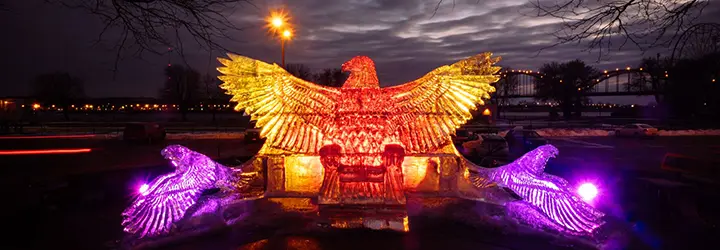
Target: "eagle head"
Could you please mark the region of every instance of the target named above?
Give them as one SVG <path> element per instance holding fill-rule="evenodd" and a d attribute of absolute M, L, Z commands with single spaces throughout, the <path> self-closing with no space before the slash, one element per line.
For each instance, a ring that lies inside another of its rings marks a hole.
<path fill-rule="evenodd" d="M 378 81 L 374 63 L 369 57 L 365 56 L 357 56 L 342 64 L 342 72 L 351 72 L 347 80 L 342 87 L 345 88 L 379 88 L 379 81 Z"/>
<path fill-rule="evenodd" d="M 348 72 L 352 73 L 366 71 L 370 70 L 371 71 L 375 71 L 375 67 L 374 63 L 369 57 L 365 56 L 356 56 L 354 57 L 348 61 L 342 64 L 342 71 L 344 72 Z"/>
<path fill-rule="evenodd" d="M 166 159 L 170 161 L 173 165 L 175 167 L 182 172 L 186 171 L 188 164 L 184 164 L 188 160 L 189 160 L 194 152 L 186 147 L 179 145 L 171 145 L 164 148 L 161 152 L 162 156 Z"/>

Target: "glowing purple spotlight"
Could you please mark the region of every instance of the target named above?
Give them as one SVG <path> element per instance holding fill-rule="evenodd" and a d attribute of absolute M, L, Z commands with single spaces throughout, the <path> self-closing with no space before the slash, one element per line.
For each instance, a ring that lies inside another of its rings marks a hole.
<path fill-rule="evenodd" d="M 147 184 L 143 184 L 139 187 L 138 192 L 143 195 L 147 195 L 148 193 L 149 185 Z"/>
<path fill-rule="evenodd" d="M 584 201 L 589 202 L 593 200 L 597 197 L 598 193 L 598 189 L 594 184 L 590 183 L 584 183 L 578 187 L 577 191 L 580 196 Z"/>

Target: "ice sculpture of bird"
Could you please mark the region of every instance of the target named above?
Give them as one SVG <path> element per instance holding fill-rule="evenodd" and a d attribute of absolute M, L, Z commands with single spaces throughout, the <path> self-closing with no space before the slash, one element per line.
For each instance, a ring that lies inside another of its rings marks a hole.
<path fill-rule="evenodd" d="M 279 66 L 237 55 L 230 54 L 228 59 L 218 59 L 225 66 L 217 69 L 223 74 L 220 78 L 224 83 L 220 86 L 233 96 L 232 101 L 237 102 L 236 110 L 245 110 L 262 130 L 260 135 L 268 139 L 259 153 L 317 154 L 324 147 L 340 148 L 341 154 L 372 155 L 380 156 L 385 146 L 395 144 L 401 146 L 407 154 L 436 152 L 444 146 L 451 145 L 451 136 L 458 128 L 472 117 L 471 111 L 495 90 L 491 85 L 499 79 L 496 73 L 500 68 L 494 65 L 500 58 L 492 58 L 490 53 L 483 53 L 449 65 L 442 66 L 413 81 L 397 86 L 380 88 L 373 61 L 369 57 L 360 56 L 353 58 L 342 65 L 343 70 L 351 72 L 348 79 L 340 88 L 320 86 L 295 77 Z M 577 232 L 590 232 L 599 225 L 601 214 L 584 203 L 569 190 L 567 182 L 560 178 L 543 173 L 545 162 L 557 153 L 557 149 L 551 146 L 544 146 L 529 153 L 513 163 L 495 170 L 482 172 L 490 175 L 485 177 L 510 188 L 549 219 L 564 229 Z M 368 164 L 368 162 L 351 162 L 348 164 Z"/>
<path fill-rule="evenodd" d="M 275 152 L 309 154 L 317 154 L 321 147 L 332 144 L 340 145 L 345 154 L 380 154 L 386 144 L 401 144 L 406 153 L 427 153 L 447 145 L 456 129 L 472 117 L 471 111 L 495 90 L 491 84 L 500 79 L 495 73 L 501 68 L 493 65 L 500 59 L 491 57 L 491 53 L 482 53 L 449 65 L 442 66 L 431 71 L 421 78 L 401 85 L 381 88 L 377 76 L 374 62 L 366 56 L 356 56 L 342 65 L 343 70 L 351 73 L 341 88 L 321 86 L 295 77 L 276 64 L 271 64 L 238 55 L 229 54 L 229 59 L 218 59 L 225 66 L 217 69 L 224 75 L 219 77 L 224 83 L 220 86 L 233 96 L 231 101 L 237 102 L 236 110 L 243 110 L 257 121 L 256 126 L 262 127 L 261 136 L 267 138 L 261 153 Z"/>
<path fill-rule="evenodd" d="M 245 110 L 262 130 L 260 135 L 267 139 L 258 155 L 282 154 L 319 155 L 322 162 L 362 169 L 388 168 L 387 175 L 396 175 L 383 179 L 384 189 L 392 189 L 393 197 L 402 196 L 402 171 L 396 171 L 402 164 L 404 154 L 457 153 L 452 145 L 451 135 L 473 116 L 471 111 L 494 91 L 492 84 L 500 78 L 495 74 L 500 68 L 494 65 L 500 58 L 492 58 L 490 53 L 483 53 L 449 65 L 442 66 L 413 81 L 397 86 L 380 88 L 373 61 L 363 56 L 356 57 L 343 64 L 342 69 L 351 73 L 348 79 L 340 88 L 320 86 L 295 77 L 277 65 L 231 54 L 228 59 L 219 59 L 224 67 L 218 68 L 223 89 L 233 96 L 231 101 L 237 102 L 236 110 Z M 173 224 L 186 216 L 187 211 L 196 203 L 204 190 L 217 187 L 219 182 L 232 182 L 228 169 L 205 156 L 180 146 L 170 146 L 162 152 L 176 167 L 175 172 L 157 177 L 123 214 L 125 231 L 142 237 L 156 235 L 169 232 Z M 567 187 L 567 181 L 542 173 L 546 160 L 558 152 L 554 147 L 544 146 L 529 153 L 517 161 L 495 170 L 483 170 L 485 178 L 510 188 L 550 220 L 566 229 L 581 232 L 591 232 L 602 214 L 587 207 Z M 373 184 L 359 187 L 361 191 L 381 187 Z M 324 157 L 322 152 L 333 152 Z"/>
<path fill-rule="evenodd" d="M 500 59 L 491 57 L 491 53 L 482 53 L 449 65 L 438 67 L 419 79 L 397 86 L 381 88 L 377 76 L 374 62 L 366 56 L 356 56 L 342 65 L 342 70 L 351 74 L 340 88 L 326 87 L 302 80 L 292 75 L 279 66 L 241 56 L 230 54 L 228 59 L 218 59 L 225 66 L 217 69 L 224 75 L 219 77 L 224 83 L 220 86 L 233 96 L 231 101 L 237 102 L 236 110 L 245 110 L 262 130 L 259 136 L 267 138 L 259 154 L 294 154 L 319 155 L 325 163 L 335 162 L 338 166 L 323 164 L 325 172 L 321 196 L 323 201 L 345 200 L 345 202 L 363 202 L 370 200 L 401 204 L 405 202 L 401 169 L 405 154 L 428 153 L 456 153 L 450 139 L 457 128 L 473 117 L 471 111 L 495 90 L 491 84 L 500 79 L 495 73 L 501 68 L 493 65 Z M 338 183 L 340 191 L 334 193 L 335 188 Z M 339 179 L 333 178 L 337 171 Z M 326 159 L 337 158 L 337 162 Z"/>
<path fill-rule="evenodd" d="M 131 204 L 123 213 L 123 226 L 125 231 L 139 237 L 154 236 L 167 233 L 171 230 L 173 224 L 184 217 L 189 208 L 195 204 L 204 190 L 216 187 L 217 182 L 228 179 L 229 169 L 213 161 L 206 156 L 179 145 L 167 146 L 161 153 L 175 168 L 174 172 L 160 176 L 151 182 L 146 189 L 141 191 Z"/>
<path fill-rule="evenodd" d="M 602 218 L 604 214 L 585 202 L 571 190 L 567 181 L 559 177 L 544 173 L 544 169 L 549 159 L 555 157 L 558 153 L 558 149 L 551 145 L 543 145 L 533 150 L 511 163 L 495 169 L 488 170 L 480 176 L 474 176 L 470 178 L 487 178 L 510 189 L 523 198 L 523 202 L 526 202 L 539 211 L 554 223 L 561 228 L 576 233 L 590 233 L 603 224 Z"/>

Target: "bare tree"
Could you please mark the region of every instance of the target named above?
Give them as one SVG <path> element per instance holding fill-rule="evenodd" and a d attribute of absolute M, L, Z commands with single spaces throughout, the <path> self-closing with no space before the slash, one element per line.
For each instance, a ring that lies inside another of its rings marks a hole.
<path fill-rule="evenodd" d="M 326 86 L 335 87 L 341 87 L 346 80 L 348 76 L 339 68 L 325 68 L 321 72 L 314 74 L 314 79 L 317 84 Z"/>
<path fill-rule="evenodd" d="M 589 100 L 582 95 L 594 86 L 594 81 L 600 74 L 599 70 L 592 67 L 579 60 L 574 60 L 569 62 L 561 63 L 553 62 L 544 64 L 540 69 L 545 77 L 538 79 L 536 87 L 537 93 L 537 98 L 544 101 L 553 100 L 558 102 L 563 112 L 563 116 L 567 118 L 571 116 L 573 111 L 579 111 L 581 106 Z"/>
<path fill-rule="evenodd" d="M 672 67 L 671 58 L 661 58 L 658 53 L 657 57 L 644 57 L 638 67 L 643 69 L 642 73 L 639 72 L 635 73 L 636 77 L 628 85 L 629 90 L 638 91 L 643 91 L 648 90 L 654 92 L 655 103 L 661 103 L 661 93 L 664 89 L 667 82 L 668 71 Z"/>
<path fill-rule="evenodd" d="M 234 30 L 240 30 L 231 21 L 226 18 L 228 10 L 232 10 L 237 3 L 249 3 L 248 0 L 108 0 L 44 0 L 71 8 L 84 10 L 97 17 L 103 22 L 104 26 L 98 37 L 98 42 L 102 40 L 108 31 L 117 28 L 120 32 L 119 38 L 112 38 L 116 52 L 115 69 L 125 50 L 132 52 L 139 57 L 144 51 L 159 54 L 164 53 L 167 47 L 178 48 L 180 55 L 184 55 L 184 48 L 183 37 L 189 35 L 200 48 L 211 50 L 225 50 L 220 41 L 231 39 L 227 34 Z"/>
<path fill-rule="evenodd" d="M 84 86 L 84 82 L 79 78 L 73 76 L 65 72 L 58 72 L 56 73 L 52 73 L 42 74 L 36 77 L 34 83 L 33 90 L 35 97 L 47 104 L 59 105 L 58 107 L 62 108 L 64 118 L 69 121 L 69 110 L 72 103 L 77 101 L 81 98 L 85 98 Z"/>
<path fill-rule="evenodd" d="M 501 79 L 495 84 L 496 88 L 496 92 L 494 94 L 498 101 L 498 104 L 501 105 L 505 104 L 509 102 L 508 96 L 512 94 L 518 87 L 520 83 L 518 75 L 512 74 L 508 75 L 501 72 L 500 71 Z M 502 67 L 503 72 L 511 72 L 513 68 L 509 67 Z"/>
<path fill-rule="evenodd" d="M 562 20 L 562 28 L 553 34 L 558 38 L 558 43 L 553 45 L 572 43 L 587 43 L 588 50 L 598 49 L 600 57 L 614 46 L 613 42 L 619 42 L 614 37 L 620 37 L 619 49 L 629 42 L 644 51 L 657 46 L 668 46 L 676 39 L 682 31 L 693 23 L 710 1 L 696 0 L 627 0 L 605 1 L 573 0 L 564 0 L 544 1 L 536 0 L 531 2 L 536 10 L 539 17 L 552 17 Z"/>
<path fill-rule="evenodd" d="M 302 64 L 286 64 L 285 66 L 285 70 L 289 73 L 301 79 L 308 81 L 313 81 L 313 75 L 310 69 L 306 65 Z"/>
<path fill-rule="evenodd" d="M 162 99 L 179 104 L 179 110 L 182 116 L 183 121 L 187 121 L 187 113 L 190 106 L 196 101 L 201 98 L 202 93 L 200 84 L 200 75 L 196 70 L 179 65 L 171 65 L 173 66 L 166 67 L 164 73 L 167 78 L 164 87 L 160 89 L 160 95 Z"/>
<path fill-rule="evenodd" d="M 219 86 L 222 82 L 216 77 L 214 77 L 208 74 L 205 74 L 202 79 L 202 91 L 204 96 L 202 99 L 203 103 L 207 105 L 207 109 L 211 112 L 212 116 L 212 123 L 216 122 L 216 113 L 222 107 L 217 107 L 229 103 L 229 95 L 224 94 L 224 92 Z"/>

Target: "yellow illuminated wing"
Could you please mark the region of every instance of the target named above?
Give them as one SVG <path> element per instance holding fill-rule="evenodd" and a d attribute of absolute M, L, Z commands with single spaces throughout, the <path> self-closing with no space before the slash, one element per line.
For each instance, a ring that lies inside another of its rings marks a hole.
<path fill-rule="evenodd" d="M 475 109 L 477 104 L 484 104 L 483 99 L 489 99 L 489 93 L 496 91 L 491 84 L 499 80 L 499 76 L 493 75 L 501 68 L 493 65 L 501 59 L 499 57 L 491 58 L 491 53 L 482 53 L 450 65 L 440 67 L 430 72 L 421 78 L 402 85 L 386 88 L 394 102 L 394 124 L 398 125 L 399 138 L 409 152 L 428 152 L 447 143 L 458 128 L 472 118 L 471 111 Z"/>
<path fill-rule="evenodd" d="M 223 74 L 218 78 L 225 82 L 219 86 L 233 96 L 231 101 L 237 102 L 236 110 L 244 109 L 246 113 L 250 115 L 252 120 L 257 120 L 256 127 L 263 127 L 260 136 L 267 138 L 263 150 L 269 147 L 295 153 L 316 153 L 323 140 L 323 131 L 327 131 L 334 111 L 337 97 L 340 93 L 337 89 L 325 87 L 308 82 L 295 77 L 276 64 L 270 64 L 250 58 L 228 53 L 229 59 L 217 58 L 224 66 L 217 69 Z"/>

